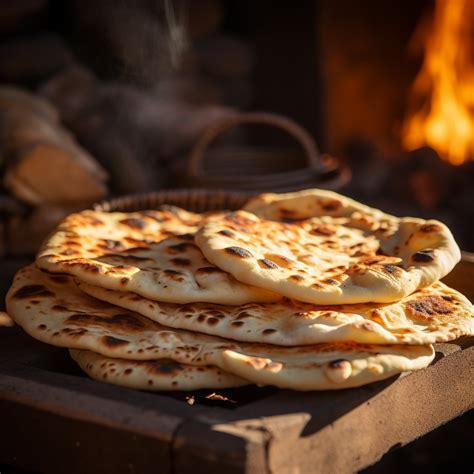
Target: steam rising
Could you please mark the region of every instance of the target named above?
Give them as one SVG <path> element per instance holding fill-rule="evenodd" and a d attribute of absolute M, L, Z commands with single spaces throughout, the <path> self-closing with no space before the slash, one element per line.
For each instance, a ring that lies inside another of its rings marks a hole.
<path fill-rule="evenodd" d="M 165 0 L 165 4 L 164 2 L 169 34 L 169 47 L 171 62 L 174 68 L 179 68 L 181 64 L 181 60 L 185 51 L 187 50 L 188 46 L 186 31 L 186 9 L 182 4 L 181 13 L 181 21 L 173 6 L 173 0 Z"/>
<path fill-rule="evenodd" d="M 110 13 L 112 18 L 108 32 L 110 42 L 113 50 L 122 67 L 124 75 L 146 85 L 153 85 L 162 78 L 171 74 L 182 67 L 185 54 L 188 48 L 186 21 L 186 6 L 184 1 L 170 0 L 165 0 L 157 3 L 157 8 L 151 9 L 133 2 L 116 6 Z"/>

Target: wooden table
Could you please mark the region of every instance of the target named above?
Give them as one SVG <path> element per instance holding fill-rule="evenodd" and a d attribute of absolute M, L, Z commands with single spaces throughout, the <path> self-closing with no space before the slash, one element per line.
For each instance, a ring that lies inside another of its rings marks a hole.
<path fill-rule="evenodd" d="M 210 391 L 201 391 L 190 394 L 157 394 L 135 391 L 96 382 L 85 377 L 69 358 L 66 351 L 40 343 L 27 336 L 18 328 L 1 328 L 0 333 L 0 462 L 23 469 L 52 473 L 184 473 L 267 473 L 354 472 L 374 463 L 390 450 L 404 445 L 465 412 L 474 406 L 474 338 L 463 338 L 452 343 L 436 345 L 437 358 L 427 369 L 355 389 L 336 391 L 301 393 L 271 388 L 245 388 L 223 391 L 209 398 Z M 474 300 L 474 259 L 466 255 L 464 260 L 446 280 Z"/>

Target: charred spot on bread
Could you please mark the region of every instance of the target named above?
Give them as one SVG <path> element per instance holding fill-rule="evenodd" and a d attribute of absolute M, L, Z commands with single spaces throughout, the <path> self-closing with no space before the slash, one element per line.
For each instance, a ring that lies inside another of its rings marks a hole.
<path fill-rule="evenodd" d="M 102 341 L 106 346 L 111 347 L 118 347 L 127 345 L 130 343 L 127 340 L 111 336 L 103 336 Z"/>
<path fill-rule="evenodd" d="M 208 274 L 223 273 L 223 269 L 222 271 L 220 268 L 212 266 L 207 266 L 209 267 L 202 267 L 197 269 L 196 271 L 200 273 Z"/>
<path fill-rule="evenodd" d="M 189 250 L 195 250 L 199 248 L 193 243 L 187 242 L 182 242 L 182 243 L 171 245 L 167 247 L 167 252 L 175 254 L 185 252 Z"/>
<path fill-rule="evenodd" d="M 433 261 L 435 257 L 434 256 L 434 251 L 430 249 L 427 249 L 419 251 L 412 255 L 412 259 L 414 262 L 423 263 L 428 263 Z"/>
<path fill-rule="evenodd" d="M 442 229 L 440 225 L 436 224 L 423 224 L 419 229 L 420 232 L 427 233 L 433 233 L 440 232 Z"/>
<path fill-rule="evenodd" d="M 141 230 L 145 228 L 147 226 L 147 222 L 143 218 L 137 217 L 131 217 L 129 218 L 123 219 L 119 221 L 120 223 L 132 228 Z"/>
<path fill-rule="evenodd" d="M 441 297 L 437 296 L 428 296 L 423 298 L 408 302 L 407 307 L 410 315 L 424 319 L 429 320 L 433 319 L 433 316 L 438 315 L 445 315 L 449 314 L 453 312 L 453 307 L 446 300 Z"/>
<path fill-rule="evenodd" d="M 279 267 L 276 263 L 269 259 L 264 258 L 259 260 L 259 264 L 261 268 L 276 269 L 280 268 Z"/>
<path fill-rule="evenodd" d="M 337 359 L 328 363 L 328 366 L 332 369 L 341 369 L 346 367 L 349 362 L 345 359 Z"/>
<path fill-rule="evenodd" d="M 253 256 L 251 252 L 243 248 L 235 246 L 230 246 L 232 247 L 227 247 L 223 250 L 230 255 L 236 256 L 240 258 L 252 258 Z"/>
<path fill-rule="evenodd" d="M 296 274 L 292 274 L 294 275 L 290 275 L 288 278 L 295 281 L 302 281 L 306 278 L 304 276 Z"/>
<path fill-rule="evenodd" d="M 28 285 L 24 286 L 18 290 L 14 293 L 13 297 L 19 299 L 23 299 L 31 297 L 51 297 L 55 294 L 52 292 L 43 285 Z"/>

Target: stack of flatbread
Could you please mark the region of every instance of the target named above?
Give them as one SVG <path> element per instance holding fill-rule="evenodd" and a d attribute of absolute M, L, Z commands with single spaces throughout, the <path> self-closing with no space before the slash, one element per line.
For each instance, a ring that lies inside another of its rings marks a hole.
<path fill-rule="evenodd" d="M 434 359 L 432 344 L 474 334 L 473 306 L 463 295 L 438 281 L 460 260 L 460 252 L 449 229 L 439 221 L 393 217 L 330 191 L 310 190 L 290 194 L 264 194 L 250 200 L 241 211 L 197 214 L 170 206 L 155 210 L 131 213 L 86 211 L 67 217 L 41 247 L 35 264 L 18 271 L 7 297 L 8 314 L 33 337 L 50 344 L 69 348 L 72 358 L 94 379 L 129 387 L 148 390 L 181 390 L 234 387 L 250 384 L 269 385 L 297 390 L 338 389 L 363 385 L 407 371 L 423 369 Z"/>

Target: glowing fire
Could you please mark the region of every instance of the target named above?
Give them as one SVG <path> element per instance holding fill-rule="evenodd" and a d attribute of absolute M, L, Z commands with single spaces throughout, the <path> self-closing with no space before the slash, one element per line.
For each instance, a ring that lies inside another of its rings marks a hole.
<path fill-rule="evenodd" d="M 474 159 L 474 2 L 470 0 L 436 0 L 431 32 L 426 40 L 424 61 L 421 69 L 414 82 L 412 93 L 419 106 L 407 119 L 403 127 L 402 141 L 405 148 L 411 150 L 427 145 L 436 150 L 442 158 L 456 165 L 470 159 Z"/>

